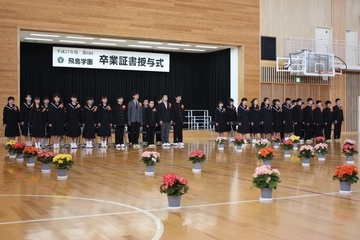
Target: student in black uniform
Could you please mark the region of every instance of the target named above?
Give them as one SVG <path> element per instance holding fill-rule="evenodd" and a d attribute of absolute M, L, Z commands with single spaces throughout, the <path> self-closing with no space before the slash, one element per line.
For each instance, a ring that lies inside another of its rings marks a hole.
<path fill-rule="evenodd" d="M 273 131 L 274 131 L 273 135 L 281 138 L 280 133 L 281 135 L 283 125 L 282 122 L 282 111 L 281 104 L 279 99 L 273 99 L 272 113 L 273 119 Z"/>
<path fill-rule="evenodd" d="M 147 141 L 146 133 L 147 135 L 147 128 L 145 124 L 142 124 L 142 140 L 145 145 Z M 144 99 L 143 101 L 142 114 L 143 119 L 142 121 L 143 123 L 145 119 L 144 117 L 145 109 L 148 108 L 149 104 L 149 100 L 148 99 Z"/>
<path fill-rule="evenodd" d="M 117 97 L 117 102 L 113 107 L 113 126 L 115 129 L 115 138 L 116 148 L 125 148 L 124 141 L 124 131 L 125 125 L 127 121 L 127 109 L 125 104 L 123 104 L 123 96 L 119 95 Z"/>
<path fill-rule="evenodd" d="M 255 143 L 257 138 L 261 131 L 260 126 L 260 112 L 259 103 L 257 98 L 254 98 L 251 102 L 250 110 L 249 114 L 250 128 L 251 138 L 253 143 Z"/>
<path fill-rule="evenodd" d="M 14 104 L 14 97 L 10 96 L 7 100 L 8 100 L 8 104 L 4 107 L 3 112 L 3 123 L 4 133 L 7 138 L 8 141 L 12 140 L 16 140 L 14 139 L 19 136 L 20 116 L 19 108 Z"/>
<path fill-rule="evenodd" d="M 156 128 L 156 143 L 161 143 L 161 128 L 159 124 L 158 125 Z M 154 107 L 157 109 L 157 113 L 158 111 L 159 106 L 162 102 L 162 97 L 158 97 L 157 100 L 157 105 Z"/>
<path fill-rule="evenodd" d="M 80 135 L 80 131 L 81 113 L 81 106 L 77 101 L 77 95 L 72 93 L 71 97 L 71 101 L 68 105 L 66 109 L 66 113 L 67 129 L 66 135 L 70 138 L 70 148 L 72 149 L 76 149 L 78 148 L 77 143 L 77 141 Z"/>
<path fill-rule="evenodd" d="M 30 115 L 30 109 L 32 106 L 32 96 L 29 94 L 27 94 L 25 98 L 26 101 L 22 104 L 20 108 L 21 120 L 21 127 L 22 135 L 25 136 L 26 145 L 29 146 L 33 145 L 32 144 L 31 139 L 31 129 L 29 125 Z"/>
<path fill-rule="evenodd" d="M 262 129 L 262 138 L 270 140 L 271 139 L 271 135 L 273 131 L 273 121 L 272 108 L 270 104 L 270 99 L 266 97 L 265 97 L 262 104 L 260 111 L 260 122 Z"/>
<path fill-rule="evenodd" d="M 240 105 L 239 105 L 237 113 L 238 121 L 238 132 L 240 133 L 240 137 L 244 139 L 246 139 L 246 133 L 247 135 L 250 131 L 249 114 L 249 109 L 247 106 L 247 100 L 246 98 L 242 98 L 241 101 Z"/>
<path fill-rule="evenodd" d="M 49 107 L 48 116 L 50 131 L 52 137 L 53 147 L 55 149 L 59 149 L 60 147 L 60 137 L 62 137 L 65 133 L 64 129 L 66 121 L 65 109 L 63 103 L 61 102 L 61 98 L 59 94 L 55 93 L 53 97 L 53 100 Z"/>
<path fill-rule="evenodd" d="M 228 133 L 229 141 L 230 142 L 234 141 L 235 133 L 236 129 L 237 115 L 236 107 L 234 105 L 234 101 L 231 97 L 228 102 L 228 106 L 226 108 L 227 117 L 229 122 L 229 124 L 227 128 Z"/>
<path fill-rule="evenodd" d="M 41 139 L 43 139 L 45 135 L 45 115 L 46 109 L 40 104 L 40 100 L 41 101 L 39 97 L 34 97 L 34 102 L 30 110 L 30 115 L 29 122 L 32 129 L 32 137 L 35 138 L 35 147 L 39 149 L 41 148 Z"/>
<path fill-rule="evenodd" d="M 294 131 L 294 135 L 301 137 L 302 137 L 303 114 L 302 107 L 302 103 L 303 103 L 301 98 L 299 98 L 296 100 L 296 104 L 293 108 L 293 113 Z"/>
<path fill-rule="evenodd" d="M 157 110 L 154 106 L 154 101 L 151 100 L 149 103 L 149 107 L 145 109 L 144 115 L 145 117 L 144 125 L 147 127 L 147 141 L 149 145 L 149 147 L 154 147 L 154 137 L 156 129 L 156 128 L 158 125 L 158 115 Z"/>
<path fill-rule="evenodd" d="M 334 130 L 334 139 L 335 141 L 339 141 L 341 136 L 341 132 L 342 122 L 344 121 L 343 110 L 341 104 L 341 102 L 339 98 L 338 98 L 335 100 L 336 104 L 333 108 L 333 112 Z"/>
<path fill-rule="evenodd" d="M 112 119 L 112 110 L 111 105 L 107 103 L 108 99 L 106 95 L 101 96 L 101 103 L 98 108 L 97 120 L 98 128 L 98 134 L 96 135 L 100 136 L 101 140 L 101 147 L 103 148 L 107 148 L 107 143 L 108 137 L 112 136 L 111 135 Z"/>
<path fill-rule="evenodd" d="M 161 126 L 161 138 L 162 144 L 165 148 L 170 146 L 169 139 L 169 133 L 170 127 L 173 123 L 172 106 L 172 104 L 168 102 L 168 98 L 167 94 L 164 94 L 162 98 L 162 103 L 160 104 L 158 109 L 159 123 Z"/>
<path fill-rule="evenodd" d="M 332 119 L 332 115 L 331 100 L 330 102 L 329 100 L 325 102 L 325 107 L 323 111 L 324 130 L 325 140 L 327 141 L 331 141 L 331 129 L 333 121 Z"/>
<path fill-rule="evenodd" d="M 173 116 L 173 121 L 174 131 L 173 135 L 174 139 L 174 146 L 184 147 L 183 138 L 183 125 L 185 120 L 184 105 L 181 103 L 182 97 L 180 94 L 176 94 L 175 98 L 175 102 L 172 104 Z"/>
<path fill-rule="evenodd" d="M 315 108 L 313 113 L 314 119 L 314 133 L 315 137 L 323 136 L 323 119 L 322 106 L 322 102 L 319 100 L 317 100 L 316 103 L 316 108 Z"/>
<path fill-rule="evenodd" d="M 304 108 L 303 113 L 304 120 L 305 126 L 305 135 L 304 140 L 307 141 L 311 140 L 311 139 L 313 136 L 314 118 L 313 113 L 313 108 L 312 110 L 313 104 L 313 100 L 312 98 L 308 98 L 307 101 L 308 105 Z"/>
<path fill-rule="evenodd" d="M 93 148 L 93 141 L 95 138 L 95 130 L 97 123 L 97 115 L 98 107 L 94 105 L 94 101 L 93 97 L 87 97 L 86 104 L 83 108 L 82 111 L 82 124 L 83 128 L 82 137 L 85 138 L 86 144 L 86 148 Z"/>
<path fill-rule="evenodd" d="M 229 123 L 227 119 L 226 109 L 224 107 L 223 101 L 220 100 L 218 103 L 218 107 L 215 110 L 215 132 L 217 132 L 219 137 L 223 137 L 224 136 L 224 132 L 226 132 L 227 126 Z"/>
<path fill-rule="evenodd" d="M 282 115 L 283 127 L 284 139 L 287 140 L 289 139 L 290 135 L 293 131 L 293 116 L 291 106 L 291 99 L 286 97 L 285 102 L 282 107 Z"/>
<path fill-rule="evenodd" d="M 44 118 L 45 126 L 44 125 L 45 130 L 45 134 L 42 142 L 42 146 L 43 148 L 47 148 L 49 144 L 49 140 L 51 136 L 50 135 L 50 129 L 48 125 L 48 120 L 49 102 L 50 102 L 48 97 L 44 97 L 43 100 L 43 107 L 45 110 L 44 114 Z"/>

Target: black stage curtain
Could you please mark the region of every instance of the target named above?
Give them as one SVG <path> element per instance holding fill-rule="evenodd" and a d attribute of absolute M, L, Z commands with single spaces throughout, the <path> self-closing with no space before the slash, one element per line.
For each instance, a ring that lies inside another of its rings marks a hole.
<path fill-rule="evenodd" d="M 186 109 L 208 109 L 212 116 L 219 100 L 226 102 L 230 94 L 230 49 L 209 53 L 202 54 L 176 53 L 170 53 L 170 72 L 166 73 L 157 72 L 135 71 L 91 69 L 72 68 L 52 67 L 52 49 L 53 45 L 46 44 L 20 43 L 20 93 L 23 99 L 26 94 L 42 97 L 47 96 L 51 99 L 54 93 L 58 93 L 62 96 L 62 100 L 66 103 L 70 101 L 70 95 L 74 93 L 78 95 L 78 101 L 83 105 L 88 96 L 94 97 L 95 103 L 98 104 L 102 95 L 107 95 L 109 104 L 116 104 L 116 95 L 120 94 L 124 96 L 124 102 L 126 103 L 130 100 L 133 91 L 138 91 L 140 94 L 140 100 L 147 98 L 153 100 L 165 93 L 169 95 L 169 101 L 173 103 L 176 92 L 182 94 L 182 98 Z"/>

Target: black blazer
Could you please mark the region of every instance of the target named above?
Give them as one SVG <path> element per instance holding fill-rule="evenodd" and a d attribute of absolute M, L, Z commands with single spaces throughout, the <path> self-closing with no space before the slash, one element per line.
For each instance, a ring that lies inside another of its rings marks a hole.
<path fill-rule="evenodd" d="M 332 124 L 333 122 L 332 117 L 332 113 L 331 108 L 325 108 L 323 111 L 323 119 L 325 125 L 325 123 L 329 124 Z"/>
<path fill-rule="evenodd" d="M 323 117 L 321 109 L 317 107 L 317 109 L 316 107 L 313 113 L 314 120 L 314 124 L 319 125 L 323 125 Z"/>
<path fill-rule="evenodd" d="M 296 123 L 302 123 L 303 121 L 303 114 L 301 106 L 297 105 L 293 107 L 293 122 Z"/>
<path fill-rule="evenodd" d="M 172 108 L 173 120 L 175 124 L 183 124 L 185 120 L 185 117 L 184 106 L 181 102 L 179 103 L 175 102 L 172 104 Z"/>
<path fill-rule="evenodd" d="M 172 120 L 173 122 L 172 107 L 171 103 L 168 102 L 167 104 L 167 108 L 165 107 L 165 103 L 163 102 L 157 105 L 157 106 L 159 122 L 162 121 L 164 123 L 170 123 Z"/>
<path fill-rule="evenodd" d="M 333 108 L 333 119 L 334 123 L 335 121 L 340 122 L 344 121 L 343 110 L 341 106 L 335 105 Z"/>
<path fill-rule="evenodd" d="M 112 111 L 113 117 L 112 116 L 113 122 L 113 124 L 119 126 L 125 126 L 125 125 L 127 122 L 127 112 L 126 105 L 122 104 L 121 105 L 117 103 L 118 104 L 113 105 Z"/>
<path fill-rule="evenodd" d="M 155 127 L 159 120 L 158 119 L 158 114 L 157 109 L 153 107 L 154 108 L 147 107 L 144 112 L 144 115 L 145 119 L 144 123 L 146 126 L 149 125 L 149 127 Z"/>
<path fill-rule="evenodd" d="M 304 108 L 303 112 L 304 120 L 305 124 L 308 124 L 313 125 L 314 124 L 314 120 L 313 111 L 311 106 L 308 105 Z"/>

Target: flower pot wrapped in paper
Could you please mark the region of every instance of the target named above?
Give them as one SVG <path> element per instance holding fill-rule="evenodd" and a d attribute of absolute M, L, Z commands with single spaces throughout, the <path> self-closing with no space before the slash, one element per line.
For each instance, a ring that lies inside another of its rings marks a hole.
<path fill-rule="evenodd" d="M 353 155 L 358 153 L 356 145 L 355 146 L 356 142 L 351 140 L 348 140 L 352 142 L 347 142 L 346 139 L 342 148 L 342 152 L 344 153 L 346 157 L 346 162 L 349 164 L 354 164 Z"/>
<path fill-rule="evenodd" d="M 70 154 L 59 154 L 55 156 L 52 161 L 53 165 L 58 169 L 58 180 L 66 180 L 67 178 L 67 171 L 71 168 L 74 163 Z"/>
<path fill-rule="evenodd" d="M 279 148 L 281 141 L 281 140 L 280 136 L 273 136 L 271 140 L 271 141 L 273 144 L 274 148 Z"/>
<path fill-rule="evenodd" d="M 256 168 L 253 177 L 252 187 L 255 187 L 261 189 L 261 194 L 260 201 L 271 201 L 272 199 L 272 189 L 276 189 L 277 188 L 277 184 L 281 182 L 280 177 L 280 172 L 276 169 L 271 169 L 271 166 L 265 165 L 263 165 Z"/>
<path fill-rule="evenodd" d="M 25 148 L 26 144 L 22 142 L 16 142 L 13 146 L 14 152 L 16 155 L 16 159 L 19 160 L 23 160 L 23 152 Z"/>
<path fill-rule="evenodd" d="M 259 148 L 258 155 L 258 160 L 262 160 L 264 165 L 271 165 L 270 162 L 274 156 L 274 150 L 271 148 L 261 148 L 260 150 Z"/>
<path fill-rule="evenodd" d="M 355 183 L 359 180 L 357 167 L 352 165 L 342 165 L 340 166 L 336 166 L 333 176 L 333 180 L 337 180 L 340 181 L 340 193 L 346 194 L 347 193 L 351 193 L 351 184 Z"/>
<path fill-rule="evenodd" d="M 328 152 L 328 146 L 327 144 L 322 142 L 323 143 L 319 143 L 314 146 L 314 150 L 318 155 L 318 160 L 320 161 L 324 161 L 325 159 L 325 154 L 329 153 Z"/>
<path fill-rule="evenodd" d="M 224 148 L 224 144 L 227 142 L 227 138 L 225 137 L 219 137 L 214 141 L 218 144 L 218 148 L 221 150 L 225 149 Z"/>
<path fill-rule="evenodd" d="M 314 157 L 315 156 L 315 152 L 313 147 L 310 145 L 304 145 L 300 147 L 300 151 L 298 157 L 303 159 L 302 165 L 305 166 L 310 166 L 310 159 Z"/>
<path fill-rule="evenodd" d="M 236 137 L 233 142 L 232 142 L 234 146 L 236 146 L 237 151 L 242 151 L 242 145 L 246 143 L 245 142 L 244 138 L 238 137 Z"/>
<path fill-rule="evenodd" d="M 314 139 L 314 143 L 317 144 L 321 143 L 325 143 L 325 138 L 321 136 L 316 137 Z"/>
<path fill-rule="evenodd" d="M 151 176 L 154 175 L 154 166 L 158 163 L 160 162 L 160 153 L 153 151 L 146 151 L 142 153 L 141 161 L 145 164 L 146 168 L 145 175 Z"/>
<path fill-rule="evenodd" d="M 287 140 L 283 141 L 282 145 L 281 145 L 284 150 L 284 155 L 285 157 L 289 157 L 291 156 L 290 151 L 291 150 L 293 149 L 293 142 L 290 140 Z"/>
<path fill-rule="evenodd" d="M 181 177 L 173 173 L 168 173 L 163 176 L 163 182 L 160 186 L 160 192 L 163 193 L 167 194 L 168 198 L 168 208 L 171 209 L 178 209 L 181 207 L 180 203 L 182 195 L 186 194 L 189 189 L 187 178 Z"/>
<path fill-rule="evenodd" d="M 23 152 L 23 157 L 27 159 L 27 166 L 34 166 L 35 164 L 35 158 L 38 154 L 39 150 L 36 148 L 32 146 L 26 146 Z"/>
<path fill-rule="evenodd" d="M 7 142 L 5 146 L 5 149 L 8 151 L 10 159 L 11 158 L 15 158 L 16 156 L 14 148 L 14 145 L 18 142 L 14 140 L 11 140 Z"/>
<path fill-rule="evenodd" d="M 266 139 L 259 139 L 261 140 L 257 140 L 255 143 L 255 147 L 259 149 L 264 148 L 268 146 L 270 142 Z"/>
<path fill-rule="evenodd" d="M 41 162 L 42 164 L 42 171 L 43 173 L 47 173 L 51 171 L 50 165 L 52 162 L 54 157 L 54 153 L 49 151 L 45 152 L 40 152 L 37 156 L 37 161 Z"/>
<path fill-rule="evenodd" d="M 193 163 L 194 165 L 193 172 L 201 172 L 202 163 L 206 160 L 206 157 L 204 152 L 200 150 L 194 150 L 189 153 L 189 161 Z"/>

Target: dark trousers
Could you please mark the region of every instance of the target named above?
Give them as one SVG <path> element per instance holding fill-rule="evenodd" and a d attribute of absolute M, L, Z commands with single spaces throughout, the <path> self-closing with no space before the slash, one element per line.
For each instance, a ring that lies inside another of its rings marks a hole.
<path fill-rule="evenodd" d="M 334 139 L 340 139 L 341 135 L 341 130 L 342 122 L 337 122 L 337 124 L 334 124 Z"/>
<path fill-rule="evenodd" d="M 314 133 L 315 137 L 323 136 L 323 134 L 322 129 L 323 129 L 322 125 L 314 125 Z"/>
<path fill-rule="evenodd" d="M 302 137 L 303 133 L 302 135 L 302 123 L 296 123 L 298 124 L 294 125 L 294 135 L 301 137 Z"/>
<path fill-rule="evenodd" d="M 313 134 L 313 126 L 311 123 L 310 125 L 306 125 L 305 128 L 305 135 L 304 140 L 310 140 L 312 138 Z"/>
<path fill-rule="evenodd" d="M 130 129 L 130 140 L 128 140 L 132 142 L 132 144 L 138 144 L 139 142 L 138 143 L 140 128 L 140 123 L 138 122 L 131 122 Z"/>
<path fill-rule="evenodd" d="M 331 139 L 331 130 L 332 124 L 327 123 L 329 124 L 324 125 L 324 130 L 325 140 L 327 140 Z"/>
<path fill-rule="evenodd" d="M 181 123 L 177 124 L 175 124 L 174 127 L 173 138 L 174 136 L 174 143 L 179 143 L 183 142 L 183 124 Z"/>
<path fill-rule="evenodd" d="M 118 144 L 124 144 L 123 137 L 124 139 L 124 126 L 119 126 L 117 125 L 115 129 L 115 143 Z"/>
<path fill-rule="evenodd" d="M 142 138 L 143 142 L 146 142 L 147 140 L 147 128 L 144 124 L 143 126 L 142 131 Z"/>
<path fill-rule="evenodd" d="M 161 127 L 159 126 L 155 128 L 156 132 L 156 142 L 161 142 Z"/>
<path fill-rule="evenodd" d="M 146 138 L 147 137 L 146 141 L 147 141 L 149 145 L 154 144 L 154 136 L 156 131 L 156 127 L 151 127 L 147 128 Z"/>

